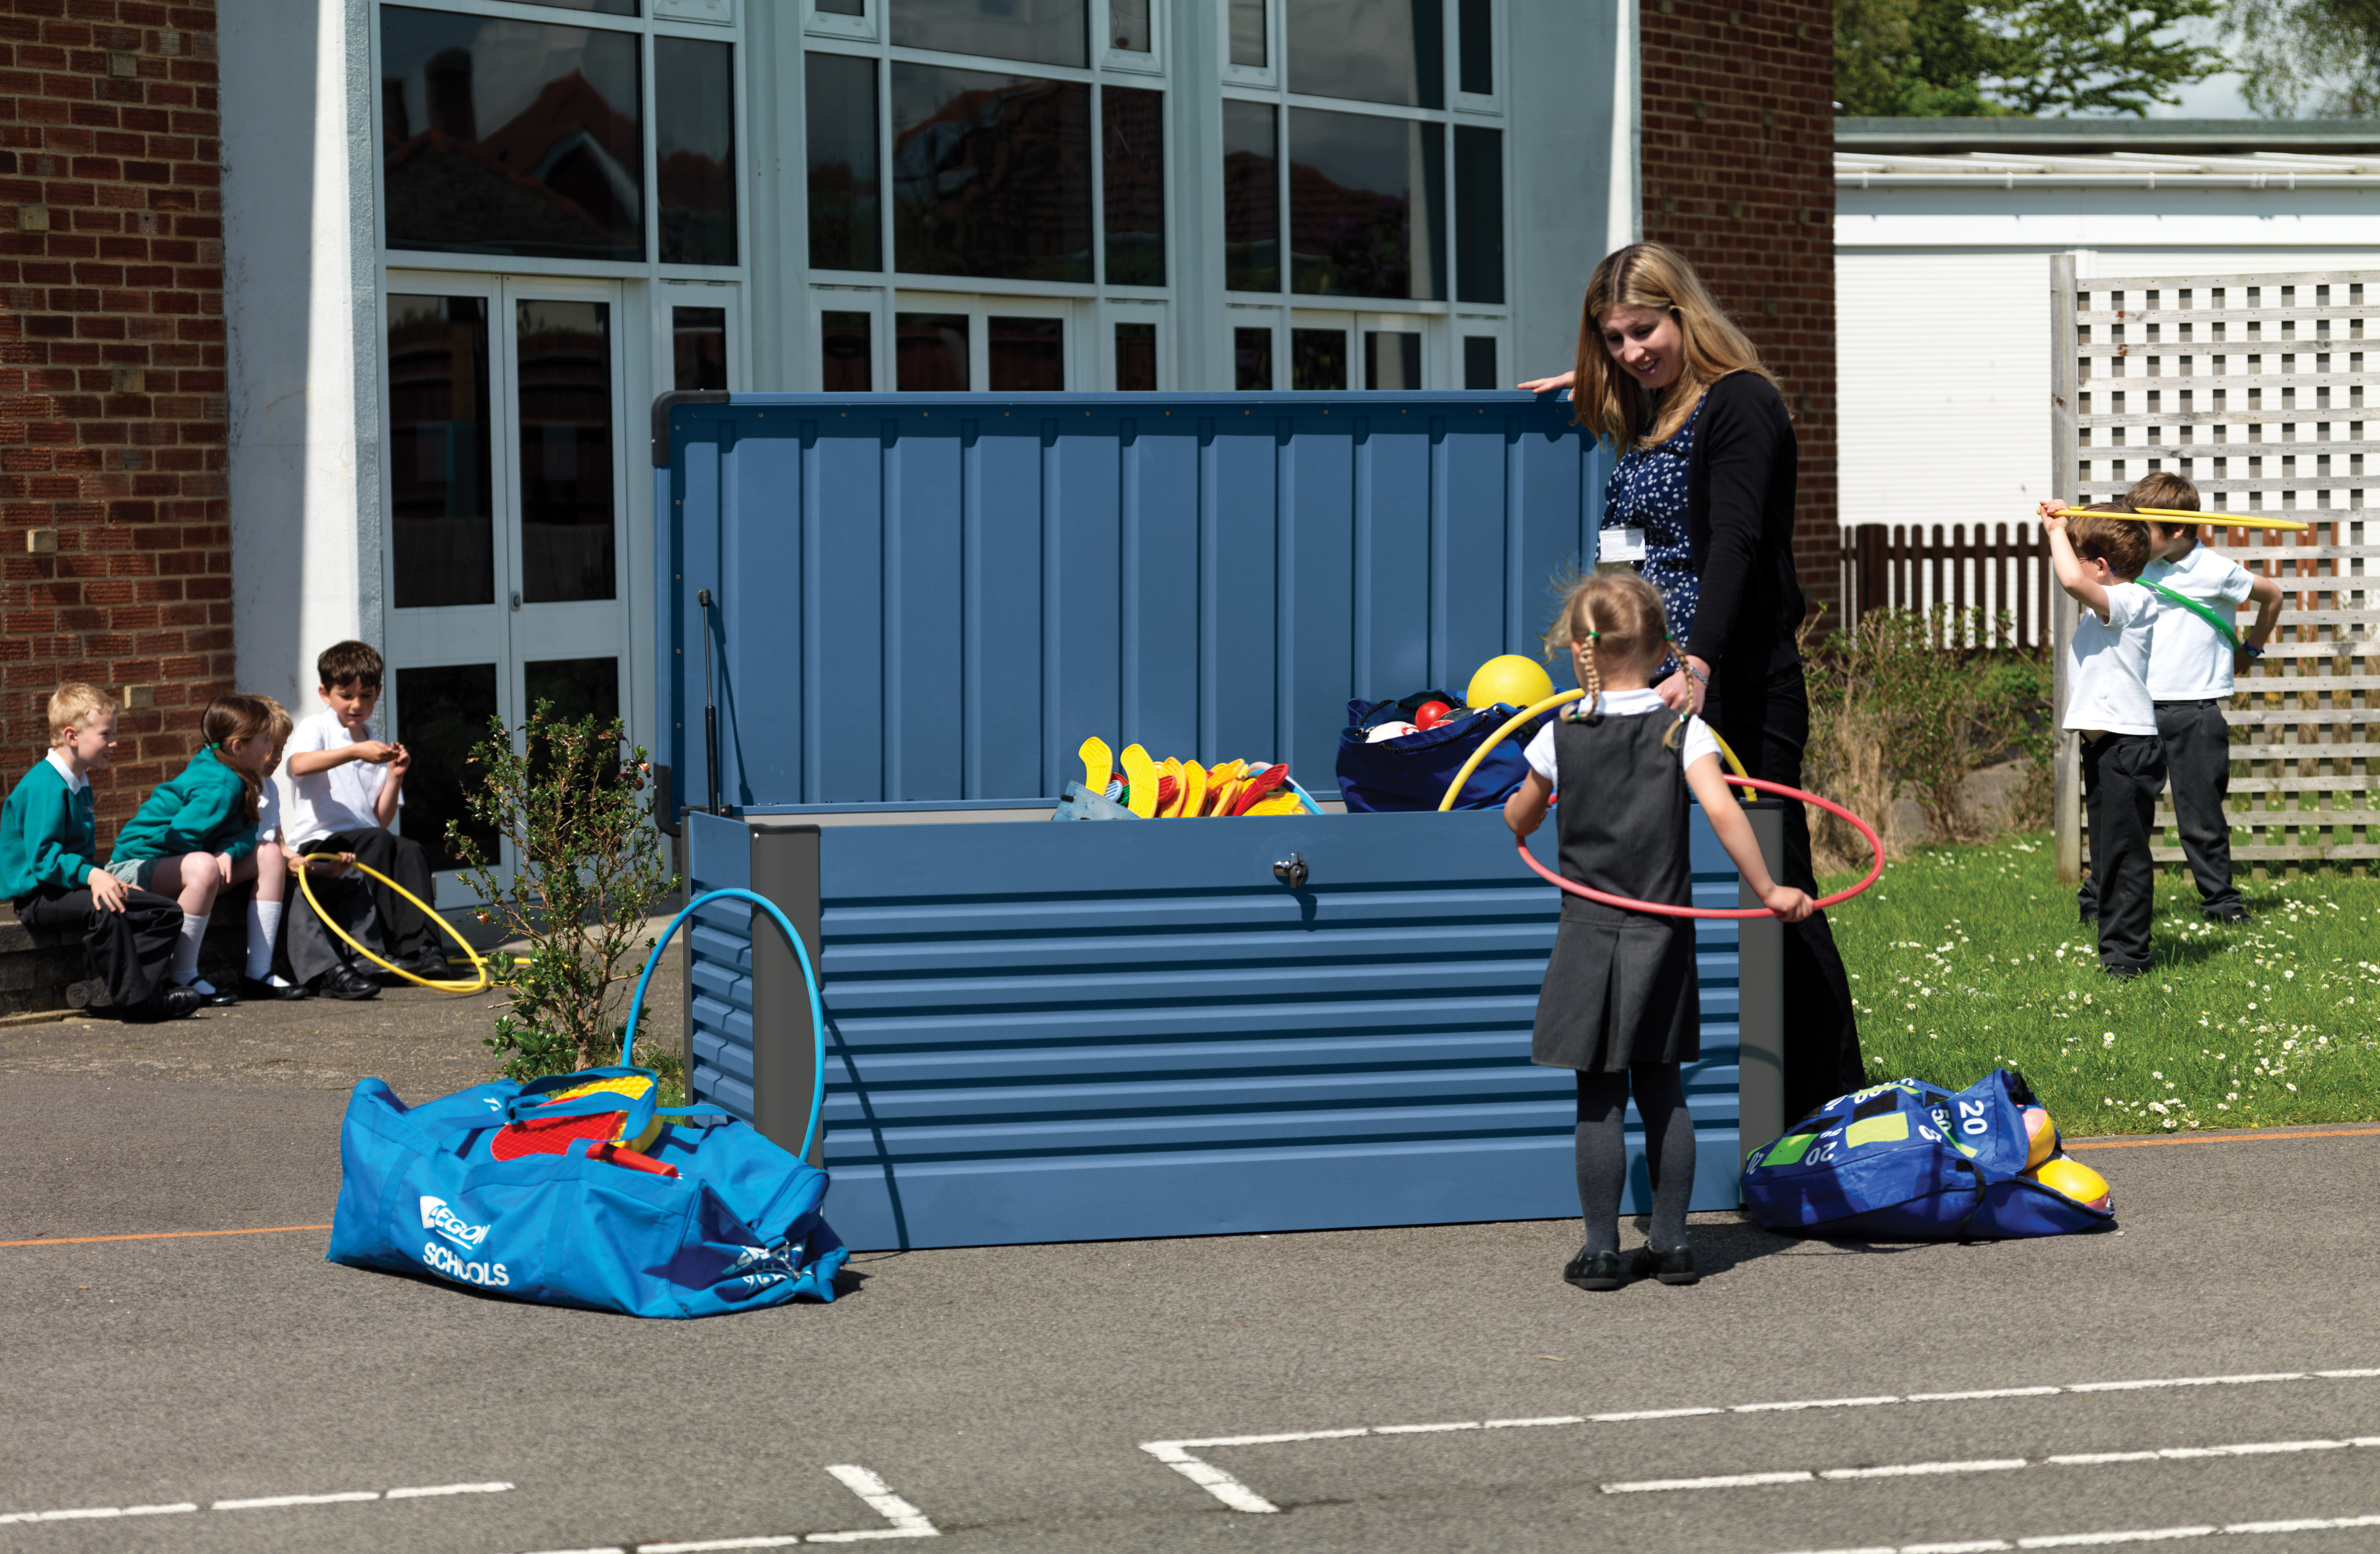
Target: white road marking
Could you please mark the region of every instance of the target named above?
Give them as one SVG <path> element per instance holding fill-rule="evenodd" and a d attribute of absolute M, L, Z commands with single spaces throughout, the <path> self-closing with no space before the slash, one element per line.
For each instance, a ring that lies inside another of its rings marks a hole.
<path fill-rule="evenodd" d="M 891 1524 L 887 1527 L 808 1534 L 765 1535 L 711 1539 L 660 1541 L 576 1549 L 543 1550 L 540 1554 L 712 1554 L 726 1551 L 783 1548 L 804 1543 L 835 1543 L 941 1536 L 920 1510 L 895 1493 L 880 1476 L 857 1464 L 832 1464 L 824 1469 Z"/>
<path fill-rule="evenodd" d="M 1877 1546 L 1813 1551 L 1809 1554 L 1985 1554 L 1988 1551 L 2025 1550 L 2091 1547 L 2190 1539 L 2216 1536 L 2252 1536 L 2380 1527 L 2380 1514 L 2350 1517 L 2314 1518 L 2184 1526 L 2020 1536 L 2012 1539 L 1992 1538 L 1958 1542 L 1933 1542 L 1899 1546 Z"/>
<path fill-rule="evenodd" d="M 1206 1450 L 1368 1437 L 1579 1424 L 1622 1424 L 1725 1414 L 1750 1414 L 2099 1393 L 2183 1387 L 2252 1385 L 2312 1379 L 2356 1379 L 2380 1378 L 2380 1367 L 2159 1378 L 1912 1394 L 1776 1402 L 1507 1420 L 1464 1421 L 1146 1441 L 1142 1449 L 1236 1512 L 1276 1514 L 1281 1509 L 1227 1473 L 1193 1453 Z M 1887 1476 L 1925 1472 L 1993 1471 L 1997 1468 L 1951 1464 L 1916 1464 L 1892 1469 L 1829 1470 L 1828 1476 Z M 1813 1475 L 1804 1474 L 1778 1478 L 1766 1475 L 1730 1475 L 1728 1481 L 1797 1482 Z M 1652 1481 L 1610 1492 L 1633 1492 L 1649 1485 L 1714 1487 L 1699 1481 Z M 2238 1454 L 2248 1447 L 2174 1450 L 2206 1455 Z M 2272 1443 L 2255 1451 L 2315 1450 L 2312 1444 Z M 2107 1455 L 2106 1461 L 2147 1460 L 2142 1456 Z M 2359 1438 L 2353 1444 L 2380 1444 L 2380 1438 Z M 2012 1547 L 1996 1542 L 1971 1546 L 1977 1548 Z M 1950 1554 L 1949 1545 L 1930 1554 Z"/>
<path fill-rule="evenodd" d="M 2340 1439 L 2054 1455 L 2036 1461 L 2023 1458 L 1925 1463 L 1808 1471 L 1781 1471 L 1615 1483 L 1600 1487 L 1605 1494 L 1637 1493 L 1753 1487 L 1818 1480 L 1834 1481 L 2019 1470 L 2032 1465 L 2092 1466 L 2143 1462 L 2175 1461 L 2380 1447 L 2380 1437 Z"/>
<path fill-rule="evenodd" d="M 435 1496 L 501 1493 L 516 1487 L 509 1481 L 392 1488 L 384 1491 L 353 1491 L 225 1499 L 212 1502 L 205 1509 L 217 1512 L 282 1509 L 289 1507 L 390 1500 Z M 167 1504 L 0 1513 L 0 1524 L 99 1519 L 196 1512 L 201 1508 L 192 1501 Z"/>

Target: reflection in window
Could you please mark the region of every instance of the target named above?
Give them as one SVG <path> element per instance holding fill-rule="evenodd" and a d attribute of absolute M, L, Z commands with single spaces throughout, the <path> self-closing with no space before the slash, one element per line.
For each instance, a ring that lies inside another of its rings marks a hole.
<path fill-rule="evenodd" d="M 1504 263 L 1504 223 L 1500 130 L 1458 125 L 1454 129 L 1456 263 L 1459 300 L 1500 305 L 1505 301 Z"/>
<path fill-rule="evenodd" d="M 1162 92 L 1110 87 L 1101 92 L 1106 282 L 1116 285 L 1161 285 L 1165 284 L 1162 137 Z"/>
<path fill-rule="evenodd" d="M 1313 109 L 1290 110 L 1292 289 L 1299 293 L 1442 301 L 1446 296 L 1443 221 L 1444 164 L 1442 131 L 1437 124 Z"/>
<path fill-rule="evenodd" d="M 637 0 L 522 0 L 522 3 L 618 16 L 634 17 L 638 14 Z"/>
<path fill-rule="evenodd" d="M 638 41 L 635 34 L 383 6 L 381 10 L 386 242 L 392 249 L 639 261 L 644 258 Z"/>
<path fill-rule="evenodd" d="M 1272 354 L 1273 331 L 1269 328 L 1240 327 L 1233 330 L 1234 346 L 1235 389 L 1242 391 L 1269 391 L 1273 386 Z"/>
<path fill-rule="evenodd" d="M 607 657 L 524 662 L 524 709 L 533 715 L 546 703 L 552 719 L 564 722 L 577 722 L 591 718 L 605 725 L 619 718 L 618 660 Z M 531 778 L 549 776 L 553 763 L 549 759 L 530 762 Z M 615 745 L 607 750 L 600 739 L 591 751 L 599 761 L 619 747 Z M 598 777 L 608 774 L 598 765 Z"/>
<path fill-rule="evenodd" d="M 1088 0 L 890 0 L 893 45 L 1077 67 L 1087 67 Z"/>
<path fill-rule="evenodd" d="M 894 267 L 911 273 L 1076 282 L 1091 281 L 1089 86 L 897 62 L 892 64 Z"/>
<path fill-rule="evenodd" d="M 522 597 L 528 604 L 614 599 L 613 481 L 609 303 L 537 299 L 516 304 L 520 456 Z"/>
<path fill-rule="evenodd" d="M 491 862 L 497 861 L 498 835 L 493 827 L 472 823 L 463 798 L 470 750 L 490 739 L 492 720 L 498 715 L 496 667 L 495 663 L 398 668 L 394 674 L 395 726 L 411 756 L 396 830 L 423 847 L 434 871 L 453 870 L 463 865 L 447 846 L 447 825 L 456 821 Z"/>
<path fill-rule="evenodd" d="M 1444 107 L 1443 19 L 1440 0 L 1299 0 L 1286 9 L 1289 90 L 1296 92 L 1431 109 Z"/>
<path fill-rule="evenodd" d="M 813 0 L 814 10 L 822 14 L 859 17 L 865 17 L 867 0 Z"/>
<path fill-rule="evenodd" d="M 488 303 L 483 297 L 393 295 L 387 297 L 395 608 L 488 605 L 494 601 L 492 494 L 489 390 Z"/>
<path fill-rule="evenodd" d="M 666 263 L 732 265 L 737 261 L 736 205 L 733 129 L 732 52 L 727 43 L 656 35 L 653 42 L 660 261 Z"/>
<path fill-rule="evenodd" d="M 1292 329 L 1291 334 L 1291 388 L 1297 391 L 1342 390 L 1347 388 L 1347 333 L 1340 329 Z"/>
<path fill-rule="evenodd" d="M 1492 0 L 1457 0 L 1458 89 L 1464 93 L 1485 96 L 1494 93 Z"/>
<path fill-rule="evenodd" d="M 1415 390 L 1422 387 L 1422 340 L 1418 334 L 1387 331 L 1366 331 L 1365 336 L 1365 388 L 1368 390 Z"/>
<path fill-rule="evenodd" d="M 1277 109 L 1274 105 L 1227 99 L 1222 103 L 1224 229 L 1226 285 L 1230 290 L 1279 292 L 1279 198 Z"/>
<path fill-rule="evenodd" d="M 1465 336 L 1463 341 L 1463 385 L 1466 390 L 1492 390 L 1500 386 L 1498 380 L 1496 339 L 1491 336 Z"/>
<path fill-rule="evenodd" d="M 1152 51 L 1150 0 L 1108 0 L 1109 47 L 1121 52 L 1147 54 Z"/>
<path fill-rule="evenodd" d="M 1062 320 L 1052 318 L 992 316 L 987 319 L 988 389 L 996 392 L 1056 392 L 1064 389 Z"/>
<path fill-rule="evenodd" d="M 1261 69 L 1267 67 L 1269 59 L 1266 18 L 1267 0 L 1229 0 L 1230 63 L 1235 67 Z"/>
<path fill-rule="evenodd" d="M 806 94 L 808 218 L 810 263 L 817 268 L 870 271 L 881 269 L 876 65 L 872 59 L 812 52 L 806 55 Z"/>
<path fill-rule="evenodd" d="M 872 391 L 872 315 L 865 311 L 826 311 L 820 317 L 821 391 L 831 393 L 864 393 Z"/>
<path fill-rule="evenodd" d="M 903 313 L 896 315 L 896 388 L 904 392 L 966 392 L 969 388 L 969 320 L 965 314 Z"/>
<path fill-rule="evenodd" d="M 1156 326 L 1149 322 L 1118 322 L 1114 327 L 1116 389 L 1125 392 L 1155 391 L 1158 386 Z"/>
<path fill-rule="evenodd" d="M 724 391 L 727 387 L 725 311 L 723 308 L 674 307 L 673 313 L 674 388 L 680 391 Z"/>

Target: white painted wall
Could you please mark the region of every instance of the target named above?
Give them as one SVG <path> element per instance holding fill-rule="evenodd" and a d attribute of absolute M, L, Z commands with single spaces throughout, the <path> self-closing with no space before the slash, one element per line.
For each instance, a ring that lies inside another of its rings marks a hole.
<path fill-rule="evenodd" d="M 1838 186 L 1837 262 L 1841 523 L 1908 523 L 1953 504 L 1965 511 L 1925 521 L 2018 521 L 2048 495 L 2051 475 L 2049 255 L 2076 250 L 2083 277 L 2253 273 L 2380 266 L 2380 178 L 2370 190 L 2158 188 L 2152 189 Z"/>
<path fill-rule="evenodd" d="M 314 654 L 345 637 L 378 641 L 381 623 L 377 297 L 369 158 L 373 154 L 368 0 L 243 0 L 224 8 L 220 24 L 234 639 L 239 688 L 275 695 L 301 717 L 314 708 Z"/>

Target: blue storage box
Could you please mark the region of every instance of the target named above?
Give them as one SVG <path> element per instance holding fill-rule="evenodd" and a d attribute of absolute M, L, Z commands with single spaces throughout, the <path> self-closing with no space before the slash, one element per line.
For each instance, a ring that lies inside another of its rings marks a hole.
<path fill-rule="evenodd" d="M 824 1150 L 836 1229 L 858 1249 L 1574 1216 L 1572 1076 L 1527 1062 L 1533 1007 L 1558 917 L 1558 893 L 1522 868 L 1496 812 L 1046 824 L 1087 735 L 1207 761 L 1275 755 L 1327 800 L 1347 701 L 1465 682 L 1487 657 L 1530 650 L 1552 606 L 1551 575 L 1590 552 L 1605 464 L 1557 404 L 1517 395 L 666 395 L 655 406 L 662 751 L 683 801 L 705 800 L 703 632 L 710 633 L 723 814 L 685 818 L 691 888 L 754 888 L 790 914 L 820 968 L 830 1040 Z M 687 1014 L 694 1093 L 797 1144 L 811 1087 L 808 996 L 789 953 L 723 903 L 687 932 Z M 1698 925 L 1705 1057 L 1687 1077 L 1701 1150 L 1695 1207 L 1735 1207 L 1741 1154 L 1776 1135 L 1776 929 L 1767 923 Z M 1736 873 L 1696 814 L 1696 901 L 1737 905 Z M 1308 868 L 1298 886 L 1273 871 L 1294 854 Z"/>

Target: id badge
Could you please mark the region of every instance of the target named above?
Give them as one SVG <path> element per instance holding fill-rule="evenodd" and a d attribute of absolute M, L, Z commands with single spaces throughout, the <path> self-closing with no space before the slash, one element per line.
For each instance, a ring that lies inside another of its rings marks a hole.
<path fill-rule="evenodd" d="M 1601 529 L 1600 534 L 1598 558 L 1601 563 L 1638 562 L 1645 559 L 1647 552 L 1644 528 L 1624 527 Z"/>

